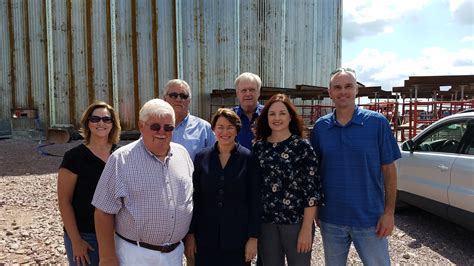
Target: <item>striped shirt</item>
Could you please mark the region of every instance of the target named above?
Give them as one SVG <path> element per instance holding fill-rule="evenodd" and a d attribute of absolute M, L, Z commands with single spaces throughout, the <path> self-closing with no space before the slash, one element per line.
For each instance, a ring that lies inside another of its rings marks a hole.
<path fill-rule="evenodd" d="M 110 156 L 97 186 L 92 203 L 97 208 L 106 213 L 115 214 L 115 229 L 117 233 L 129 239 L 155 245 L 161 245 L 175 243 L 183 239 L 188 231 L 192 216 L 193 205 L 192 198 L 193 187 L 192 182 L 193 165 L 188 153 L 184 147 L 175 143 L 170 143 L 170 151 L 163 163 L 146 148 L 142 139 L 140 139 L 120 148 Z"/>

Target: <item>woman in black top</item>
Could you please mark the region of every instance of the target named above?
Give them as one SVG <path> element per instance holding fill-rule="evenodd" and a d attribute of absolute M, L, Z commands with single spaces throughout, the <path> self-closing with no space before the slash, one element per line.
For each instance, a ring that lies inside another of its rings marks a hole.
<path fill-rule="evenodd" d="M 284 266 L 286 257 L 289 266 L 298 265 L 310 265 L 316 207 L 321 198 L 320 185 L 320 179 L 318 173 L 317 157 L 310 144 L 302 138 L 303 128 L 302 120 L 297 114 L 294 106 L 285 94 L 275 94 L 266 104 L 257 121 L 257 140 L 253 147 L 254 155 L 257 159 L 258 167 L 261 180 L 262 212 L 262 226 L 258 245 L 260 258 L 264 265 Z"/>
<path fill-rule="evenodd" d="M 191 258 L 195 257 L 195 266 L 224 265 L 250 265 L 251 260 L 255 257 L 257 249 L 257 240 L 260 223 L 259 218 L 260 197 L 258 183 L 258 178 L 255 173 L 256 166 L 250 151 L 244 147 L 236 143 L 235 139 L 241 127 L 241 123 L 237 114 L 229 109 L 221 108 L 216 113 L 211 122 L 211 126 L 216 136 L 217 142 L 213 147 L 206 148 L 197 154 L 194 161 L 193 185 L 194 189 L 193 199 L 194 203 L 193 216 L 189 233 L 186 238 L 186 255 Z"/>
<path fill-rule="evenodd" d="M 94 208 L 91 203 L 96 187 L 109 155 L 116 149 L 121 129 L 118 115 L 112 107 L 104 102 L 96 102 L 88 107 L 83 114 L 80 122 L 84 143 L 66 152 L 59 170 L 57 188 L 59 209 L 64 226 L 64 241 L 68 260 L 70 265 L 99 265 L 98 248 L 94 225 Z"/>

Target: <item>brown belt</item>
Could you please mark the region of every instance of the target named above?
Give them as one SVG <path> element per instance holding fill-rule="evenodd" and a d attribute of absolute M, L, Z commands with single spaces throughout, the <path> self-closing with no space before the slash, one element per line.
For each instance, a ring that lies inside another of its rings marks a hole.
<path fill-rule="evenodd" d="M 128 242 L 136 245 L 140 247 L 146 248 L 152 250 L 159 251 L 163 253 L 168 253 L 172 252 L 175 248 L 179 246 L 180 242 L 175 243 L 170 245 L 161 246 L 149 244 L 148 243 L 140 242 L 128 239 L 121 235 L 116 232 L 117 236 L 124 240 Z"/>

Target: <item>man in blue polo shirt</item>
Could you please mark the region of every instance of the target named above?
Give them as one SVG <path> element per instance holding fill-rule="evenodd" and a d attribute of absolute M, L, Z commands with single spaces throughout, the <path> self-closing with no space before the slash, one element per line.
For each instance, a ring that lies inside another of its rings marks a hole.
<path fill-rule="evenodd" d="M 179 79 L 173 79 L 168 81 L 164 89 L 164 100 L 172 106 L 175 112 L 176 118 L 176 126 L 173 132 L 172 142 L 180 144 L 184 146 L 188 152 L 192 160 L 194 160 L 195 155 L 204 148 L 214 145 L 215 141 L 216 141 L 214 133 L 211 128 L 210 123 L 198 117 L 194 116 L 189 113 L 189 108 L 191 100 L 191 91 L 190 87 L 186 81 Z"/>
<path fill-rule="evenodd" d="M 326 265 L 346 265 L 347 256 L 352 241 L 364 265 L 390 265 L 387 236 L 391 234 L 394 227 L 394 214 L 396 195 L 396 170 L 395 161 L 402 156 L 387 119 L 379 113 L 362 109 L 355 104 L 355 98 L 358 92 L 358 88 L 354 70 L 346 68 L 340 68 L 332 73 L 329 86 L 328 92 L 336 107 L 335 112 L 322 117 L 317 121 L 311 133 L 311 142 L 320 159 L 320 170 L 323 192 L 325 196 L 324 206 L 320 207 L 317 221 L 320 226 L 325 254 Z"/>
<path fill-rule="evenodd" d="M 264 106 L 258 103 L 258 99 L 260 95 L 261 84 L 261 80 L 259 76 L 253 73 L 245 72 L 236 78 L 235 85 L 236 94 L 239 101 L 239 105 L 234 107 L 233 110 L 240 117 L 242 126 L 240 131 L 237 136 L 237 141 L 245 147 L 251 150 L 252 148 L 252 141 L 255 137 L 252 128 L 256 119 L 258 118 Z"/>

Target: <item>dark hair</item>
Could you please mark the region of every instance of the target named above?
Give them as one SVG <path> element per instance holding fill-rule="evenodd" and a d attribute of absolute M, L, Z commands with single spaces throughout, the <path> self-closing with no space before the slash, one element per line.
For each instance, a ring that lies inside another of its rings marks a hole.
<path fill-rule="evenodd" d="M 96 109 L 101 108 L 106 108 L 110 112 L 112 120 L 113 125 L 108 137 L 108 142 L 114 144 L 118 143 L 120 139 L 120 135 L 121 129 L 119 117 L 117 112 L 115 112 L 114 108 L 108 104 L 102 101 L 97 101 L 90 105 L 89 105 L 82 115 L 80 122 L 81 130 L 80 128 L 81 134 L 84 138 L 84 144 L 88 144 L 91 136 L 89 126 L 89 119 L 92 114 Z"/>
<path fill-rule="evenodd" d="M 211 120 L 211 128 L 214 130 L 216 124 L 219 117 L 223 117 L 227 119 L 232 125 L 236 127 L 237 135 L 240 131 L 241 127 L 241 121 L 239 117 L 235 112 L 230 109 L 226 108 L 219 108 L 213 116 Z"/>
<path fill-rule="evenodd" d="M 272 131 L 268 123 L 268 115 L 269 109 L 274 102 L 279 102 L 283 103 L 286 107 L 290 115 L 291 120 L 289 124 L 289 129 L 292 134 L 297 135 L 301 137 L 303 133 L 303 121 L 301 117 L 297 113 L 296 109 L 293 104 L 290 100 L 288 96 L 284 94 L 274 94 L 266 104 L 256 122 L 257 123 L 256 130 L 256 140 L 266 140 L 271 135 Z"/>

